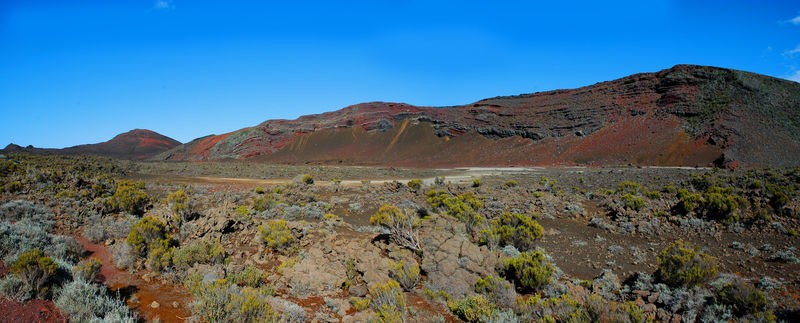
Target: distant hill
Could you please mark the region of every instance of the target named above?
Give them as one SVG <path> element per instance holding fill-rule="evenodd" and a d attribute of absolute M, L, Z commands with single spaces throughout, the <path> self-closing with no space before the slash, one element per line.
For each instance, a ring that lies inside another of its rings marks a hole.
<path fill-rule="evenodd" d="M 154 156 L 182 144 L 180 142 L 150 130 L 140 129 L 135 129 L 128 132 L 120 134 L 108 141 L 102 143 L 81 145 L 61 149 L 28 147 L 22 147 L 14 144 L 10 144 L 1 151 L 4 153 L 23 152 L 27 153 L 50 154 L 76 154 L 95 155 L 122 159 L 143 160 Z"/>
<path fill-rule="evenodd" d="M 376 102 L 353 105 L 337 111 L 301 117 L 295 120 L 273 120 L 226 134 L 203 137 L 161 153 L 155 160 L 202 160 L 243 159 L 284 163 L 374 165 L 388 165 L 418 167 L 528 165 L 624 165 L 703 166 L 715 164 L 733 167 L 743 165 L 800 166 L 800 83 L 741 71 L 706 66 L 678 65 L 672 68 L 654 73 L 643 73 L 576 89 L 490 98 L 466 105 L 447 107 L 420 107 L 397 103 Z"/>

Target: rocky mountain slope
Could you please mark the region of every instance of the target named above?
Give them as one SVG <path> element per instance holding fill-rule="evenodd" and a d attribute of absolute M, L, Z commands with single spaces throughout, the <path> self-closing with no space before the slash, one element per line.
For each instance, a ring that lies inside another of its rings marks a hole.
<path fill-rule="evenodd" d="M 141 160 L 149 158 L 182 144 L 180 142 L 150 130 L 140 129 L 135 129 L 128 132 L 120 134 L 108 141 L 100 143 L 75 146 L 62 149 L 36 148 L 31 146 L 23 147 L 14 144 L 10 144 L 1 151 L 5 153 L 20 152 L 48 154 L 62 154 L 93 155 L 125 159 Z"/>
<path fill-rule="evenodd" d="M 687 166 L 718 164 L 735 165 L 800 165 L 800 84 L 788 81 L 741 71 L 704 66 L 678 65 L 660 72 L 638 74 L 577 89 L 490 98 L 466 105 L 449 107 L 418 107 L 405 104 L 376 102 L 353 105 L 337 111 L 301 117 L 295 120 L 270 120 L 256 126 L 221 135 L 207 136 L 176 147 L 157 156 L 161 160 L 199 160 L 250 159 L 286 163 L 422 166 L 574 165 L 610 165 L 621 164 Z"/>

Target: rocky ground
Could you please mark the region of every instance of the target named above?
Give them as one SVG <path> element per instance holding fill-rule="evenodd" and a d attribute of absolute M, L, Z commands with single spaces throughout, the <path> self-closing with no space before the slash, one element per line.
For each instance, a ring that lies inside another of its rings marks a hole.
<path fill-rule="evenodd" d="M 738 190 L 736 220 L 712 218 L 698 210 L 684 215 L 674 209 L 682 202 L 675 190 L 684 187 L 701 193 L 701 186 L 750 187 L 756 182 L 775 183 L 798 180 L 790 170 L 726 171 L 690 168 L 574 168 L 418 169 L 281 166 L 233 162 L 229 163 L 115 163 L 113 178 L 141 181 L 148 200 L 137 213 L 108 207 L 101 199 L 113 199 L 112 191 L 91 199 L 58 192 L 79 184 L 68 180 L 37 177 L 39 187 L 22 179 L 42 165 L 27 165 L 29 171 L 6 177 L 21 180 L 23 189 L 2 193 L 0 201 L 28 200 L 45 205 L 55 214 L 57 234 L 74 236 L 103 263 L 99 280 L 117 292 L 146 320 L 181 321 L 189 317 L 202 321 L 231 318 L 227 316 L 208 316 L 207 306 L 214 296 L 235 304 L 240 294 L 253 304 L 268 304 L 273 316 L 288 321 L 358 322 L 376 318 L 391 321 L 394 313 L 376 305 L 382 298 L 381 289 L 391 280 L 401 281 L 402 307 L 395 307 L 404 321 L 478 321 L 599 319 L 647 317 L 656 320 L 701 320 L 713 317 L 745 320 L 796 319 L 800 305 L 800 263 L 795 255 L 800 244 L 797 193 L 787 188 L 791 198 L 778 209 L 763 211 L 771 197 L 755 188 Z M 658 267 L 658 254 L 676 240 L 687 241 L 714 258 L 720 272 L 693 289 L 665 285 L 654 277 Z M 556 269 L 545 285 L 529 290 L 518 287 L 481 293 L 475 283 L 495 275 L 511 281 L 503 265 L 525 250 L 542 250 Z M 487 242 L 480 233 L 508 212 L 528 215 L 542 226 L 544 236 L 507 245 Z M 154 245 L 143 255 L 123 251 L 131 244 L 130 234 L 145 217 L 163 222 L 168 256 L 154 256 Z M 369 220 L 386 204 L 410 211 L 419 248 L 403 246 L 386 227 Z M 738 278 L 759 289 L 768 301 L 755 313 L 743 314 L 737 306 L 722 302 L 717 286 Z M 426 192 L 434 190 L 447 197 L 472 196 L 481 203 L 472 210 L 483 219 L 470 222 L 450 208 L 433 206 Z M 180 190 L 188 194 L 187 210 L 176 211 L 173 193 Z M 417 268 L 418 276 L 409 283 L 402 269 Z M 283 236 L 267 236 L 264 231 L 288 233 Z M 637 207 L 627 201 L 636 197 L 643 202 Z M 100 183 L 97 178 L 84 178 L 86 182 Z M 420 178 L 419 188 L 408 183 Z M 477 296 L 491 301 L 482 306 Z"/>

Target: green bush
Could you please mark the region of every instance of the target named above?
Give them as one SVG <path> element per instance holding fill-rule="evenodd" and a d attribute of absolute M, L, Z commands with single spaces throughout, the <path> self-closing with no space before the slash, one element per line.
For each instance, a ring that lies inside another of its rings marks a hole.
<path fill-rule="evenodd" d="M 486 299 L 483 295 L 477 295 L 475 296 L 463 298 L 455 302 L 451 302 L 447 305 L 453 313 L 461 319 L 467 322 L 487 322 L 492 316 L 496 309 L 495 304 Z"/>
<path fill-rule="evenodd" d="M 256 186 L 254 189 L 254 192 L 257 194 L 262 195 L 260 194 L 265 194 L 265 190 L 264 188 L 260 186 Z"/>
<path fill-rule="evenodd" d="M 396 206 L 386 203 L 384 203 L 375 214 L 370 217 L 370 223 L 374 225 L 379 225 L 389 230 L 392 240 L 399 245 L 410 249 L 418 253 L 421 249 L 419 236 L 417 230 L 420 220 L 416 215 L 416 212 L 412 210 L 401 210 Z"/>
<path fill-rule="evenodd" d="M 481 180 L 480 178 L 476 178 L 474 179 L 473 179 L 472 183 L 472 187 L 476 187 L 476 188 L 481 186 Z"/>
<path fill-rule="evenodd" d="M 242 269 L 233 273 L 229 273 L 226 279 L 231 283 L 240 286 L 247 286 L 255 288 L 260 287 L 265 280 L 266 282 L 266 273 L 262 270 L 257 267 L 251 266 L 247 266 Z"/>
<path fill-rule="evenodd" d="M 509 189 L 507 188 L 512 188 L 518 186 L 518 182 L 515 180 L 509 180 L 503 183 L 502 188 Z"/>
<path fill-rule="evenodd" d="M 639 194 L 644 190 L 643 186 L 635 182 L 631 181 L 623 181 L 618 184 L 617 191 L 617 193 L 624 194 L 638 195 Z"/>
<path fill-rule="evenodd" d="M 678 189 L 677 195 L 679 199 L 676 209 L 683 215 L 687 215 L 695 210 L 699 206 L 702 201 L 702 195 L 698 193 L 692 193 L 685 189 Z"/>
<path fill-rule="evenodd" d="M 517 295 L 511 283 L 500 277 L 492 275 L 479 279 L 474 286 L 476 292 L 487 296 L 490 301 L 499 306 L 507 308 L 512 308 L 515 304 Z"/>
<path fill-rule="evenodd" d="M 167 202 L 170 208 L 174 214 L 179 216 L 184 217 L 188 215 L 190 211 L 190 198 L 188 193 L 184 189 L 180 189 L 169 194 L 167 198 Z"/>
<path fill-rule="evenodd" d="M 395 263 L 390 260 L 389 263 L 391 269 L 390 273 L 391 277 L 397 280 L 403 288 L 403 289 L 407 291 L 411 291 L 416 286 L 419 281 L 420 277 L 420 269 L 419 265 L 415 262 L 406 262 L 402 260 L 396 263 Z"/>
<path fill-rule="evenodd" d="M 492 220 L 490 226 L 480 231 L 481 238 L 480 242 L 492 246 L 500 246 L 513 245 L 521 250 L 528 250 L 534 247 L 534 241 L 543 237 L 544 233 L 543 227 L 529 215 L 508 212 L 504 212 L 501 216 Z"/>
<path fill-rule="evenodd" d="M 257 197 L 253 199 L 253 209 L 257 212 L 263 212 L 267 210 L 268 208 L 272 203 L 272 201 L 271 196 L 264 196 L 262 197 Z"/>
<path fill-rule="evenodd" d="M 269 248 L 282 253 L 289 253 L 296 240 L 295 236 L 292 233 L 287 224 L 286 220 L 280 219 L 278 220 L 271 220 L 267 222 L 267 226 L 259 226 L 258 229 L 262 240 Z"/>
<path fill-rule="evenodd" d="M 398 282 L 391 279 L 384 284 L 377 284 L 368 290 L 371 297 L 370 306 L 376 313 L 381 322 L 404 322 L 406 307 L 406 300 L 402 290 Z"/>
<path fill-rule="evenodd" d="M 420 179 L 413 179 L 409 181 L 408 180 L 407 185 L 411 190 L 416 192 L 417 191 L 421 188 L 422 184 L 422 180 Z"/>
<path fill-rule="evenodd" d="M 736 316 L 742 316 L 749 314 L 763 313 L 767 310 L 768 302 L 764 294 L 759 289 L 740 278 L 736 277 L 731 281 L 725 283 L 716 290 L 715 298 L 718 303 L 730 306 L 733 310 Z"/>
<path fill-rule="evenodd" d="M 49 285 L 56 272 L 58 267 L 54 260 L 44 254 L 41 250 L 33 249 L 22 253 L 10 266 L 10 272 L 17 276 L 22 282 L 30 293 L 31 297 L 43 297 L 47 295 L 49 291 Z"/>
<path fill-rule="evenodd" d="M 714 186 L 708 189 L 703 195 L 703 200 L 702 205 L 706 216 L 712 219 L 727 221 L 738 221 L 739 197 L 731 193 L 731 189 L 724 189 L 720 187 Z"/>
<path fill-rule="evenodd" d="M 262 288 L 240 287 L 230 284 L 224 280 L 217 280 L 210 282 L 203 282 L 201 278 L 194 276 L 187 281 L 187 285 L 194 299 L 191 305 L 192 313 L 203 322 L 270 322 L 277 319 L 269 303 L 270 290 Z"/>
<path fill-rule="evenodd" d="M 714 276 L 717 272 L 717 267 L 716 260 L 711 256 L 700 251 L 699 247 L 694 246 L 679 240 L 666 247 L 657 257 L 658 265 L 658 269 L 656 274 L 661 281 L 673 287 L 692 287 L 702 283 Z"/>
<path fill-rule="evenodd" d="M 555 270 L 554 266 L 548 261 L 546 256 L 542 250 L 522 252 L 519 256 L 512 258 L 506 260 L 504 266 L 504 277 L 515 283 L 515 286 L 524 292 L 529 292 L 534 291 L 549 284 Z"/>
<path fill-rule="evenodd" d="M 115 192 L 105 203 L 114 210 L 122 211 L 137 215 L 142 215 L 144 212 L 146 207 L 150 204 L 151 200 L 147 193 L 144 191 L 145 186 L 143 182 L 137 182 L 126 180 L 121 180 L 117 182 Z"/>
<path fill-rule="evenodd" d="M 351 297 L 350 299 L 350 303 L 356 311 L 362 311 L 368 308 L 370 304 L 370 300 L 369 298 L 365 298 Z"/>
<path fill-rule="evenodd" d="M 226 254 L 224 249 L 219 242 L 212 242 L 205 240 L 196 240 L 189 244 L 176 249 L 172 253 L 172 262 L 176 268 L 185 270 L 191 268 L 195 263 L 204 264 L 220 264 L 224 262 Z"/>
<path fill-rule="evenodd" d="M 314 179 L 313 179 L 312 175 L 308 174 L 303 174 L 301 178 L 301 183 L 308 185 L 310 185 L 314 183 Z"/>
<path fill-rule="evenodd" d="M 171 237 L 167 231 L 166 225 L 160 220 L 151 216 L 147 216 L 140 219 L 131 229 L 127 237 L 126 242 L 141 256 L 146 256 L 151 246 L 156 246 L 164 240 L 169 240 Z"/>
<path fill-rule="evenodd" d="M 639 211 L 645 207 L 645 203 L 644 199 L 638 196 L 629 193 L 625 193 L 621 198 L 623 202 L 624 207 L 635 211 Z"/>
<path fill-rule="evenodd" d="M 85 281 L 90 282 L 94 281 L 97 277 L 99 275 L 102 264 L 97 258 L 89 258 L 81 261 L 73 267 L 72 271 L 73 275 L 76 279 L 81 279 Z"/>
<path fill-rule="evenodd" d="M 452 196 L 446 192 L 441 190 L 431 190 L 426 193 L 426 199 L 433 209 L 440 210 L 446 214 L 463 222 L 467 225 L 467 229 L 472 232 L 485 221 L 485 218 L 476 211 L 484 207 L 484 202 L 472 192 L 463 193 L 456 196 Z"/>

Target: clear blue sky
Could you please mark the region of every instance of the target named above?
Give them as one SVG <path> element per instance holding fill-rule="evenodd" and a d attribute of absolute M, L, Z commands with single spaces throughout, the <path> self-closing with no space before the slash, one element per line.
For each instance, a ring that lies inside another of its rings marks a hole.
<path fill-rule="evenodd" d="M 639 72 L 657 71 L 682 63 L 729 67 L 800 81 L 800 1 L 555 1 L 547 4 L 536 1 L 290 1 L 112 0 L 1 0 L 0 13 L 0 148 L 9 142 L 40 147 L 61 147 L 106 141 L 117 134 L 136 128 L 150 129 L 184 142 L 204 135 L 224 133 L 268 120 L 329 111 L 365 101 L 391 101 L 430 106 L 466 104 L 488 97 L 583 86 Z"/>

